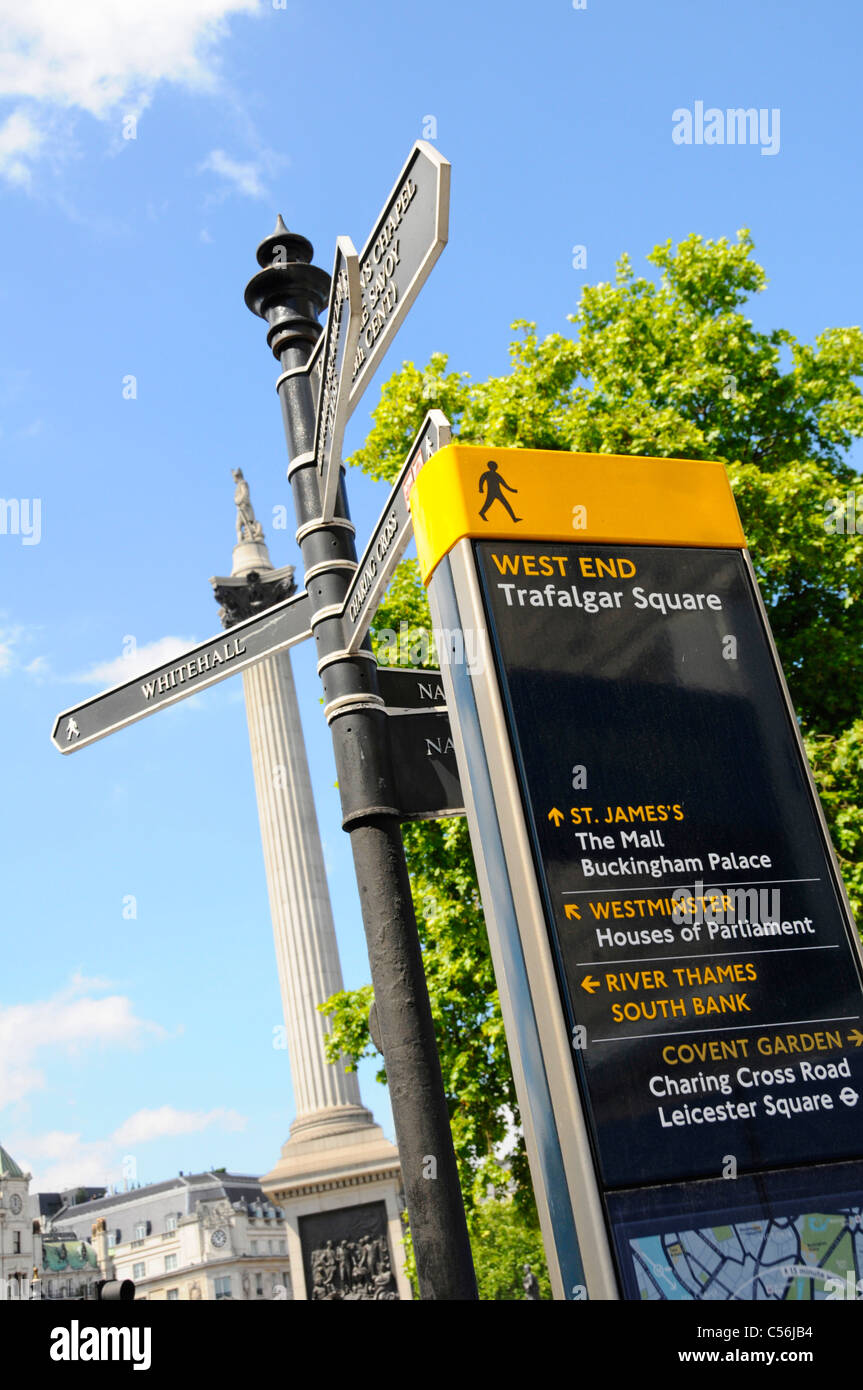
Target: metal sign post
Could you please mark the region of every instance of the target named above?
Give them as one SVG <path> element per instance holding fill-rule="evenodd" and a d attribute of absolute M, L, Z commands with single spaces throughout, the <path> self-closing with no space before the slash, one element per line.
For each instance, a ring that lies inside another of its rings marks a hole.
<path fill-rule="evenodd" d="M 326 519 L 332 516 L 342 463 L 342 448 L 345 426 L 349 417 L 349 369 L 352 364 L 359 334 L 361 309 L 359 259 L 349 237 L 338 237 L 331 286 L 328 314 L 321 359 L 321 377 L 316 415 L 315 454 L 321 488 L 322 514 Z"/>
<path fill-rule="evenodd" d="M 260 271 L 246 287 L 246 306 L 268 321 L 268 342 L 282 369 L 277 383 L 290 458 L 289 473 L 326 714 L 332 732 L 344 826 L 350 834 L 395 1125 L 422 1297 L 432 1299 L 476 1299 L 477 1289 L 400 828 L 405 812 L 393 762 L 386 707 L 377 687 L 376 664 L 369 646 L 347 645 L 344 619 L 346 594 L 358 567 L 343 485 L 338 487 L 332 510 L 324 506 L 314 447 L 316 421 L 307 367 L 323 296 L 316 285 L 310 245 L 303 238 L 286 236 L 278 230 L 257 249 Z M 449 164 L 422 142 L 414 149 L 359 261 L 364 306 L 350 398 L 353 407 L 445 242 Z M 436 790 L 449 804 L 458 781 L 439 781 Z M 288 243 L 292 259 L 276 255 Z"/>
<path fill-rule="evenodd" d="M 804 1264 L 812 1289 L 829 1290 L 836 1275 L 833 1238 L 813 1251 L 812 1222 L 827 1219 L 848 1260 L 863 1220 L 862 1037 L 861 951 L 724 470 L 720 464 L 454 447 L 433 457 L 417 479 L 411 502 L 421 566 L 426 582 L 531 1166 L 556 1298 L 734 1298 L 790 1297 Z"/>

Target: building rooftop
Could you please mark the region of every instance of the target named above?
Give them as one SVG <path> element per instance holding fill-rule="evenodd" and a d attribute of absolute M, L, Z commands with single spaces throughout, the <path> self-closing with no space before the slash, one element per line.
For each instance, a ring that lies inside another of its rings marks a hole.
<path fill-rule="evenodd" d="M 25 1176 L 22 1170 L 19 1166 L 11 1157 L 5 1149 L 0 1146 L 0 1177 L 22 1178 Z"/>
<path fill-rule="evenodd" d="M 191 1213 L 200 1201 L 227 1199 L 233 1205 L 243 1201 L 250 1204 L 259 1204 L 264 1208 L 274 1206 L 262 1192 L 259 1177 L 229 1173 L 225 1171 L 210 1171 L 196 1174 L 180 1174 L 174 1178 L 134 1187 L 122 1192 L 107 1193 L 79 1202 L 63 1203 L 51 1212 L 52 1224 L 70 1222 L 85 1215 L 89 1219 L 133 1205 L 151 1197 L 164 1196 L 172 1192 L 183 1193 L 186 1210 Z"/>

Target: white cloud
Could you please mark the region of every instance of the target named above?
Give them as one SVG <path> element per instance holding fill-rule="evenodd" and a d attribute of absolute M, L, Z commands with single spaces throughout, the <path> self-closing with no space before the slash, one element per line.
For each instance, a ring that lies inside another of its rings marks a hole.
<path fill-rule="evenodd" d="M 60 1191 L 75 1186 L 107 1186 L 120 1181 L 122 1173 L 121 1157 L 112 1141 L 84 1141 L 79 1133 L 55 1130 L 35 1136 L 17 1134 L 9 1136 L 5 1146 L 23 1169 L 33 1174 L 32 1192 Z"/>
<path fill-rule="evenodd" d="M 166 82 L 200 91 L 213 90 L 218 79 L 217 47 L 228 33 L 228 17 L 261 13 L 260 0 L 150 0 L 144 5 L 121 0 L 35 0 L 0 0 L 0 96 L 17 103 L 0 130 L 0 175 L 21 186 L 29 182 L 29 161 L 45 147 L 52 119 L 58 112 L 80 111 L 102 120 L 139 113 L 148 105 L 158 84 Z"/>
<path fill-rule="evenodd" d="M 136 1016 L 131 1001 L 124 995 L 105 993 L 112 988 L 111 980 L 74 974 L 65 987 L 46 1000 L 0 1008 L 0 1108 L 14 1104 L 46 1086 L 39 1054 L 74 1056 L 83 1049 L 107 1044 L 133 1049 L 146 1040 L 167 1037 L 164 1028 Z M 227 1133 L 244 1129 L 247 1118 L 233 1109 L 185 1110 L 168 1105 L 137 1111 L 127 1117 L 107 1139 L 84 1139 L 80 1132 L 57 1129 L 38 1134 L 6 1133 L 3 1144 L 22 1166 L 34 1174 L 33 1191 L 54 1191 L 77 1185 L 106 1186 L 128 1177 L 125 1159 L 141 1145 L 164 1138 L 199 1133 L 211 1127 Z"/>
<path fill-rule="evenodd" d="M 218 1125 L 222 1130 L 235 1131 L 245 1128 L 246 1119 L 235 1111 L 221 1107 L 208 1111 L 183 1111 L 167 1105 L 155 1109 L 142 1109 L 131 1116 L 114 1132 L 113 1141 L 124 1148 L 166 1137 L 199 1132 L 213 1125 Z"/>
<path fill-rule="evenodd" d="M 77 969 L 71 976 L 68 984 L 63 992 L 63 996 L 90 991 L 104 991 L 112 988 L 114 982 L 107 977 L 91 976 L 85 976 Z"/>
<path fill-rule="evenodd" d="M 234 159 L 221 149 L 213 149 L 198 167 L 198 172 L 212 172 L 225 182 L 221 192 L 214 200 L 218 201 L 231 192 L 253 198 L 263 198 L 269 196 L 263 176 L 271 176 L 287 162 L 285 157 L 270 150 L 261 150 L 255 160 L 245 162 Z"/>
<path fill-rule="evenodd" d="M 215 173 L 228 181 L 236 191 L 250 197 L 262 197 L 265 191 L 260 179 L 260 172 L 256 164 L 252 162 L 243 163 L 232 159 L 223 150 L 212 150 L 199 167 L 199 172 L 210 171 Z"/>
<path fill-rule="evenodd" d="M 151 642 L 135 647 L 128 655 L 122 654 L 117 657 L 95 664 L 86 671 L 73 676 L 69 679 L 77 683 L 106 687 L 124 683 L 184 653 L 193 643 L 192 639 L 166 636 Z"/>
<path fill-rule="evenodd" d="M 67 107 L 78 107 L 101 119 L 124 104 L 145 104 L 160 81 L 167 81 L 202 90 L 213 86 L 216 71 L 213 49 L 227 34 L 226 18 L 233 14 L 258 12 L 258 0 L 149 0 L 146 5 L 130 4 L 122 0 L 31 0 L 23 7 L 19 0 L 0 0 L 0 94 Z"/>
<path fill-rule="evenodd" d="M 22 650 L 32 645 L 41 633 L 41 629 L 37 627 L 27 628 L 23 625 L 5 626 L 0 623 L 0 675 L 7 674 L 22 668 L 23 658 Z M 49 673 L 47 659 L 39 655 L 29 661 L 23 668 L 29 675 L 42 679 Z"/>
<path fill-rule="evenodd" d="M 168 1105 L 154 1110 L 141 1110 L 132 1115 L 107 1139 L 85 1140 L 80 1132 L 53 1130 L 36 1135 L 19 1133 L 6 1136 L 3 1144 L 22 1167 L 33 1174 L 33 1192 L 58 1191 L 77 1186 L 102 1186 L 119 1185 L 128 1178 L 128 1154 L 134 1158 L 137 1146 L 157 1139 L 200 1132 L 213 1126 L 225 1132 L 238 1131 L 245 1127 L 247 1119 L 233 1110 L 218 1108 L 207 1112 L 178 1110 Z"/>
<path fill-rule="evenodd" d="M 39 151 L 45 137 L 44 132 L 39 130 L 32 119 L 21 109 L 13 112 L 0 126 L 0 174 L 14 185 L 27 187 L 32 179 L 27 159 L 32 159 Z"/>
<path fill-rule="evenodd" d="M 72 1056 L 85 1047 L 107 1044 L 136 1047 L 146 1038 L 162 1038 L 166 1031 L 154 1023 L 138 1018 L 127 996 L 112 994 L 96 997 L 98 993 L 109 987 L 107 982 L 75 975 L 66 987 L 48 999 L 0 1008 L 0 1109 L 45 1086 L 45 1075 L 39 1063 L 39 1054 L 47 1051 Z"/>

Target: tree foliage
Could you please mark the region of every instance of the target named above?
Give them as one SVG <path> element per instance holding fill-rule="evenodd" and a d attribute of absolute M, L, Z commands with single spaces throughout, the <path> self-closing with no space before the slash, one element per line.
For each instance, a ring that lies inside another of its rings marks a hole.
<path fill-rule="evenodd" d="M 829 735 L 808 735 L 805 739 L 808 755 L 828 822 L 844 880 L 859 925 L 863 924 L 863 718 L 856 720 L 836 738 Z"/>
<path fill-rule="evenodd" d="M 476 383 L 437 352 L 422 369 L 408 362 L 384 386 L 367 442 L 349 461 L 378 479 L 394 478 L 429 407 L 443 409 L 461 443 L 717 460 L 726 464 L 837 851 L 856 913 L 863 908 L 863 534 L 847 534 L 829 521 L 861 481 L 846 457 L 852 441 L 863 436 L 863 335 L 859 327 L 827 329 L 809 346 L 786 330 L 758 331 L 743 308 L 766 285 L 746 229 L 732 241 L 689 236 L 675 248 L 667 241 L 646 257 L 658 274 L 636 277 L 627 255 L 619 260 L 615 281 L 584 288 L 570 335 L 553 333 L 540 340 L 531 322 L 516 322 L 508 374 Z M 405 838 L 456 1145 L 473 1231 L 494 1220 L 511 1234 L 520 1220 L 525 1250 L 535 1229 L 523 1150 L 517 1146 L 510 1160 L 513 1203 L 483 1204 L 486 1180 L 496 1165 L 495 1153 L 518 1117 L 466 828 L 461 820 L 407 826 Z M 399 660 L 411 661 L 410 645 L 431 622 L 414 564 L 403 564 L 377 617 L 376 631 L 404 629 Z M 357 1057 L 370 1050 L 366 1025 L 368 990 L 345 993 L 327 1006 L 335 1021 L 330 1049 Z"/>

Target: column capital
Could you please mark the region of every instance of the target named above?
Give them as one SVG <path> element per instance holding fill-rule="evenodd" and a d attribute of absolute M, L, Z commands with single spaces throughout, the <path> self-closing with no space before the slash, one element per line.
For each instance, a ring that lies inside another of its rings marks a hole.
<path fill-rule="evenodd" d="M 260 571 L 252 570 L 243 575 L 219 576 L 211 578 L 215 600 L 221 605 L 219 614 L 223 627 L 227 629 L 279 602 L 291 597 L 297 591 L 293 566 L 288 565 L 280 568 Z"/>

